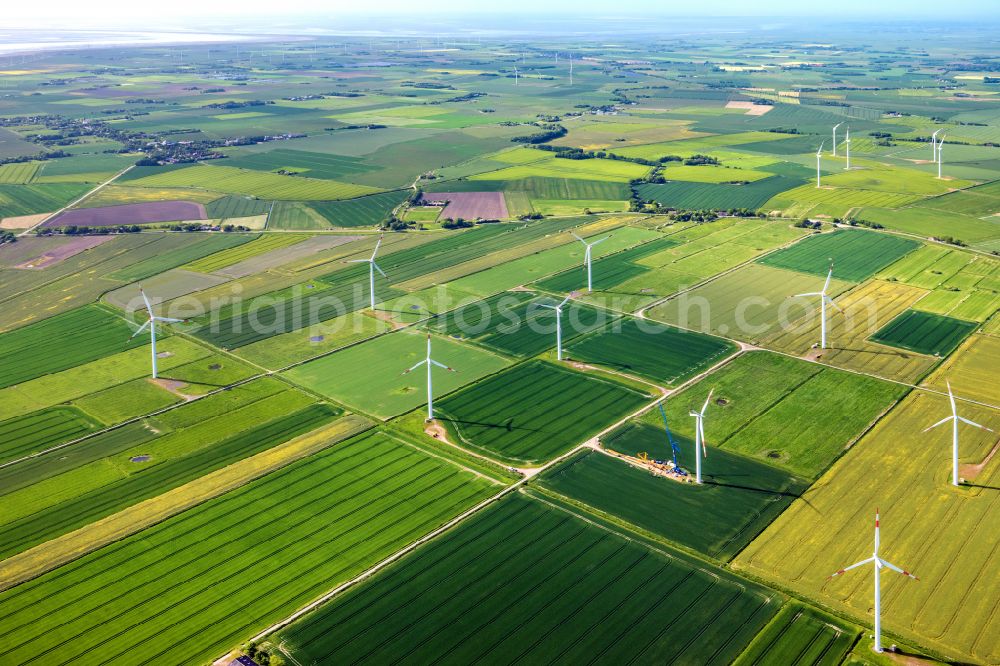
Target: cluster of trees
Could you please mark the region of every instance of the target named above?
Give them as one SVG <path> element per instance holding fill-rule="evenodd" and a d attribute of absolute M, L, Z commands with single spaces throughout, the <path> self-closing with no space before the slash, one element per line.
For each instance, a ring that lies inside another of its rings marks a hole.
<path fill-rule="evenodd" d="M 951 236 L 932 236 L 933 240 L 944 243 L 954 245 L 960 247 L 967 247 L 967 243 L 959 239 L 955 238 Z"/>
<path fill-rule="evenodd" d="M 720 161 L 716 158 L 711 156 L 700 154 L 695 154 L 683 160 L 683 164 L 689 166 L 712 165 L 719 165 Z"/>
<path fill-rule="evenodd" d="M 0 233 L 0 245 L 7 243 L 13 243 L 17 242 L 17 238 L 15 234 L 8 230 L 2 230 Z"/>
<path fill-rule="evenodd" d="M 254 642 L 250 642 L 244 647 L 243 652 L 261 666 L 284 666 L 285 661 L 282 655 L 271 647 L 269 643 L 262 646 L 257 646 Z"/>
<path fill-rule="evenodd" d="M 813 229 L 818 230 L 822 228 L 822 222 L 818 221 L 813 221 L 806 218 L 793 223 L 795 227 L 802 228 Z"/>
<path fill-rule="evenodd" d="M 140 232 L 143 229 L 137 225 L 91 226 L 81 225 L 70 225 L 65 227 L 44 227 L 37 230 L 36 234 L 40 236 L 58 235 L 59 234 L 71 236 L 80 235 L 102 235 Z"/>
<path fill-rule="evenodd" d="M 574 147 L 546 145 L 535 145 L 534 148 L 555 153 L 555 157 L 565 159 L 581 160 L 590 159 L 605 159 L 631 162 L 648 166 L 657 166 L 660 162 L 637 157 L 628 157 L 601 150 L 596 151 L 586 150 Z"/>
<path fill-rule="evenodd" d="M 447 229 L 451 229 L 470 228 L 474 226 L 473 222 L 468 221 L 460 217 L 456 218 L 457 219 L 446 218 L 442 224 L 442 228 Z"/>
<path fill-rule="evenodd" d="M 882 224 L 862 219 L 854 219 L 842 220 L 839 218 L 834 218 L 833 221 L 835 224 L 844 223 L 848 224 L 853 227 L 861 226 L 872 229 L 883 229 L 884 227 Z"/>
<path fill-rule="evenodd" d="M 567 132 L 566 128 L 560 125 L 538 125 L 542 131 L 527 135 L 516 136 L 511 139 L 511 142 L 531 144 L 541 144 L 565 136 Z"/>

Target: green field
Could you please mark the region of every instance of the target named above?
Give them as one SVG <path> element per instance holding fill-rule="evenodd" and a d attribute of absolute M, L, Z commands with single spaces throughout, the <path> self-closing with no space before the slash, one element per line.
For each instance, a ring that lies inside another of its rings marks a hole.
<path fill-rule="evenodd" d="M 705 418 L 706 442 L 788 470 L 807 478 L 817 478 L 867 426 L 903 394 L 903 389 L 893 384 L 767 352 L 756 351 L 742 354 L 722 368 L 666 401 L 666 411 L 674 436 L 694 439 L 693 419 L 688 415 L 691 409 L 700 408 L 711 389 L 715 390 Z M 650 425 L 660 425 L 660 413 L 650 413 L 645 419 Z M 648 452 L 659 458 L 670 456 L 666 448 Z"/>
<path fill-rule="evenodd" d="M 20 664 L 40 659 L 55 665 L 94 660 L 141 664 L 155 658 L 170 663 L 211 661 L 226 650 L 457 514 L 491 491 L 491 484 L 440 459 L 423 454 L 379 433 L 364 435 L 332 447 L 95 552 L 0 595 L 0 631 L 5 637 L 5 658 Z"/>
<path fill-rule="evenodd" d="M 290 246 L 309 238 L 309 236 L 301 234 L 271 234 L 258 237 L 248 242 L 210 254 L 183 265 L 182 267 L 189 270 L 200 272 L 209 273 L 270 251 Z"/>
<path fill-rule="evenodd" d="M 60 406 L 34 412 L 0 422 L 0 463 L 2 463 L 39 452 L 48 448 L 83 436 L 96 430 L 100 426 L 94 419 L 78 409 L 65 406 Z"/>
<path fill-rule="evenodd" d="M 310 202 L 310 207 L 327 220 L 331 226 L 344 228 L 365 227 L 378 225 L 388 218 L 393 209 L 401 203 L 407 197 L 406 193 L 398 190 L 364 196 L 343 201 L 331 202 Z"/>
<path fill-rule="evenodd" d="M 917 310 L 907 310 L 875 333 L 871 339 L 876 342 L 925 354 L 940 356 L 947 356 L 977 327 L 977 323 Z"/>
<path fill-rule="evenodd" d="M 677 241 L 666 237 L 656 238 L 633 247 L 592 261 L 592 281 L 594 290 L 605 290 L 613 288 L 630 279 L 647 272 L 650 268 L 638 262 L 643 259 L 678 245 Z M 586 289 L 587 285 L 586 264 L 578 268 L 570 269 L 535 283 L 541 288 L 557 292 L 567 292 Z M 592 243 L 600 238 L 586 239 Z"/>
<path fill-rule="evenodd" d="M 285 171 L 314 178 L 333 179 L 350 178 L 353 174 L 364 173 L 376 169 L 359 158 L 346 156 L 286 149 L 276 149 L 269 151 L 228 158 L 221 164 L 227 166 L 269 172 Z"/>
<path fill-rule="evenodd" d="M 90 185 L 74 183 L 61 183 L 57 184 L 0 185 L 0 218 L 54 212 L 70 203 L 91 189 Z"/>
<path fill-rule="evenodd" d="M 540 482 L 542 487 L 594 508 L 606 515 L 616 516 L 642 529 L 680 545 L 724 561 L 731 559 L 796 499 L 807 486 L 806 482 L 778 469 L 713 447 L 703 462 L 703 485 L 684 483 L 651 474 L 614 457 L 594 451 L 581 452 L 562 465 L 545 473 Z M 604 445 L 614 450 L 645 452 L 653 442 L 658 445 L 666 438 L 662 428 L 640 423 L 630 423 L 606 438 Z M 683 440 L 679 464 L 693 474 L 693 441 Z"/>
<path fill-rule="evenodd" d="M 664 206 L 682 209 L 716 209 L 745 208 L 756 209 L 764 207 L 767 202 L 775 196 L 799 185 L 802 181 L 798 179 L 776 175 L 745 184 L 722 184 L 678 181 L 661 184 L 649 183 L 640 185 L 637 190 L 641 199 L 654 201 Z M 740 172 L 733 170 L 734 179 L 738 179 Z"/>
<path fill-rule="evenodd" d="M 41 163 L 37 162 L 24 162 L 20 163 L 12 163 L 0 165 L 0 184 L 4 185 L 8 185 L 12 184 L 17 185 L 26 184 L 33 181 Z"/>
<path fill-rule="evenodd" d="M 549 459 L 575 446 L 639 407 L 650 397 L 611 380 L 539 361 L 531 361 L 490 377 L 438 402 L 439 420 L 454 433 L 459 443 L 514 463 L 538 463 Z"/>
<path fill-rule="evenodd" d="M 297 383 L 365 413 L 386 419 L 414 409 L 426 403 L 426 371 L 423 367 L 403 377 L 403 372 L 426 356 L 425 337 L 405 330 L 381 336 L 296 367 L 286 372 L 285 376 Z M 438 399 L 435 404 L 441 404 L 440 397 L 485 375 L 499 371 L 509 363 L 498 355 L 442 337 L 434 337 L 432 355 L 434 359 L 457 370 L 453 373 L 439 368 L 434 370 L 434 390 Z"/>
<path fill-rule="evenodd" d="M 243 244 L 251 240 L 252 236 L 232 233 L 228 234 L 214 234 L 210 235 L 194 234 L 188 245 L 151 257 L 109 274 L 109 278 L 130 282 L 145 279 L 174 268 L 197 261 L 208 256 Z"/>
<path fill-rule="evenodd" d="M 496 663 L 581 662 L 728 664 L 776 612 L 780 602 L 758 587 L 669 553 L 649 548 L 563 510 L 518 495 L 505 500 L 280 633 L 280 640 L 299 663 Z"/>
<path fill-rule="evenodd" d="M 241 169 L 235 167 L 198 165 L 154 174 L 129 181 L 131 185 L 148 188 L 167 187 L 194 187 L 232 194 L 248 195 L 264 199 L 287 200 L 335 200 L 348 199 L 377 192 L 377 188 L 330 180 L 284 175 Z"/>
<path fill-rule="evenodd" d="M 788 248 L 777 251 L 759 260 L 761 264 L 819 275 L 826 276 L 831 259 L 834 263 L 834 274 L 838 279 L 859 282 L 873 275 L 884 267 L 921 246 L 917 241 L 866 231 L 839 230 L 826 234 L 813 235 Z"/>
<path fill-rule="evenodd" d="M 229 195 L 208 203 L 205 207 L 209 218 L 219 219 L 254 216 L 268 213 L 273 202 L 247 196 Z"/>
<path fill-rule="evenodd" d="M 557 300 L 526 291 L 507 292 L 470 304 L 462 305 L 447 314 L 432 319 L 427 326 L 452 338 L 468 339 L 497 352 L 523 358 L 534 356 L 556 345 L 556 316 L 554 310 L 544 306 L 558 304 Z M 617 315 L 571 301 L 564 306 L 562 325 L 563 344 L 576 337 L 604 326 L 609 320 L 617 319 Z"/>
<path fill-rule="evenodd" d="M 675 385 L 695 374 L 706 370 L 736 349 L 733 344 L 721 339 L 640 319 L 629 318 L 615 322 L 599 331 L 569 343 L 565 349 L 569 358 L 668 385 Z"/>
<path fill-rule="evenodd" d="M 762 666 L 766 664 L 795 664 L 803 666 L 836 666 L 844 661 L 858 637 L 857 629 L 845 627 L 843 622 L 823 613 L 797 603 L 789 603 L 776 615 L 768 626 L 758 635 L 747 649 L 734 663 L 738 666 Z"/>
<path fill-rule="evenodd" d="M 89 448 L 107 451 L 103 457 L 91 460 L 86 452 L 72 450 L 83 464 L 53 476 L 51 470 L 33 464 L 29 473 L 27 467 L 14 469 L 21 472 L 17 483 L 28 484 L 14 492 L 3 492 L 3 501 L 10 513 L 0 524 L 3 541 L 0 556 L 6 557 L 115 513 L 122 509 L 197 479 L 206 474 L 300 435 L 330 421 L 342 412 L 324 403 L 294 408 L 294 403 L 279 395 L 277 399 L 258 401 L 234 407 L 232 412 L 213 417 L 204 416 L 204 422 L 179 427 L 160 437 L 139 442 L 138 449 L 117 450 L 122 438 L 115 432 L 94 441 Z M 269 415 L 268 408 L 279 403 L 293 410 L 283 416 Z M 205 402 L 187 413 L 203 412 L 211 402 Z M 150 456 L 149 462 L 130 462 L 134 456 Z M 251 417 L 251 411 L 259 412 L 259 416 Z M 59 450 L 48 457 L 61 455 Z"/>
<path fill-rule="evenodd" d="M 133 330 L 123 318 L 100 307 L 91 305 L 76 309 L 0 335 L 0 388 L 11 386 L 90 362 L 111 354 L 138 347 L 148 343 L 148 337 L 142 336 L 129 340 Z"/>

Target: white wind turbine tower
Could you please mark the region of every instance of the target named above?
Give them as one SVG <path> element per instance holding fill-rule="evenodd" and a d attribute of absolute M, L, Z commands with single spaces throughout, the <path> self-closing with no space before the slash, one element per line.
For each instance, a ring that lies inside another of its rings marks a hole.
<path fill-rule="evenodd" d="M 846 161 L 845 170 L 850 170 L 850 145 L 851 141 L 850 136 L 850 130 L 849 125 L 846 129 L 845 147 L 846 155 Z"/>
<path fill-rule="evenodd" d="M 387 277 L 385 273 L 375 262 L 375 258 L 383 238 L 381 236 L 376 244 L 370 259 L 363 259 L 351 260 L 347 263 L 368 263 L 370 268 L 370 308 L 375 311 L 375 282 L 374 273 L 376 269 L 383 277 Z"/>
<path fill-rule="evenodd" d="M 798 294 L 793 297 L 820 296 L 821 308 L 821 348 L 826 349 L 826 336 L 827 330 L 826 319 L 826 304 L 828 303 L 836 308 L 843 314 L 843 310 L 826 294 L 832 276 L 833 264 L 831 260 L 827 278 L 821 291 Z"/>
<path fill-rule="evenodd" d="M 942 178 L 942 150 L 944 139 L 946 135 L 942 135 L 941 139 L 938 141 L 936 150 L 937 156 L 937 161 L 938 173 L 937 178 L 940 179 Z"/>
<path fill-rule="evenodd" d="M 821 161 L 822 149 L 825 142 L 824 141 L 819 148 L 816 154 L 816 164 L 817 180 L 816 187 L 819 188 L 821 187 Z"/>
<path fill-rule="evenodd" d="M 432 367 L 435 366 L 445 369 L 451 372 L 457 372 L 456 370 L 437 361 L 431 359 L 431 335 L 427 334 L 427 353 L 425 359 L 420 361 L 403 373 L 404 375 L 409 373 L 423 365 L 427 366 L 427 404 L 428 412 L 427 421 L 431 421 L 434 417 L 433 406 Z"/>
<path fill-rule="evenodd" d="M 573 62 L 572 54 L 569 55 L 569 83 L 571 87 L 573 84 Z"/>
<path fill-rule="evenodd" d="M 589 243 L 574 232 L 571 232 L 575 238 L 585 245 L 586 249 L 584 259 L 587 271 L 588 292 L 592 292 L 592 247 L 610 238 L 610 235 L 593 242 Z"/>
<path fill-rule="evenodd" d="M 562 302 L 557 305 L 553 305 L 541 304 L 541 307 L 552 309 L 555 311 L 556 315 L 557 352 L 557 360 L 563 360 L 562 347 L 561 318 L 563 306 L 570 300 L 570 296 L 567 296 Z"/>
<path fill-rule="evenodd" d="M 702 457 L 707 457 L 707 449 L 705 443 L 705 438 L 703 424 L 704 415 L 711 399 L 714 388 L 710 390 L 705 402 L 700 411 L 692 411 L 688 414 L 696 419 L 695 446 L 696 473 L 695 478 L 696 483 L 702 484 L 701 468 L 701 464 Z"/>
<path fill-rule="evenodd" d="M 979 424 L 958 415 L 955 400 L 950 386 L 950 382 L 946 382 L 952 411 L 952 415 L 945 418 L 925 429 L 923 432 L 926 432 L 950 421 L 952 422 L 952 442 L 953 476 L 952 485 L 956 486 L 960 486 L 959 471 L 959 450 L 958 429 L 959 421 L 993 433 L 992 429 Z"/>
<path fill-rule="evenodd" d="M 874 549 L 872 557 L 866 559 L 838 571 L 831 575 L 830 578 L 840 575 L 851 569 L 868 564 L 874 564 L 874 651 L 878 653 L 883 652 L 881 641 L 881 607 L 880 578 L 881 568 L 886 567 L 915 580 L 919 580 L 916 576 L 880 558 L 878 553 L 880 544 L 879 537 L 879 513 L 876 509 L 875 520 L 875 528 Z"/>
<path fill-rule="evenodd" d="M 937 136 L 941 129 L 937 129 L 932 135 L 931 146 L 932 144 L 932 161 L 937 161 L 937 153 L 938 151 L 936 141 Z"/>
<path fill-rule="evenodd" d="M 140 285 L 139 290 L 145 305 L 148 315 L 148 319 L 129 339 L 130 341 L 140 334 L 148 327 L 150 332 L 151 340 L 151 354 L 152 378 L 156 379 L 158 375 L 156 337 L 156 326 L 157 322 L 170 323 L 179 323 L 185 320 L 156 316 L 153 311 L 151 304 Z"/>
<path fill-rule="evenodd" d="M 833 142 L 832 157 L 837 157 L 837 130 L 843 123 L 841 122 L 834 126 L 832 130 L 833 138 Z"/>
<path fill-rule="evenodd" d="M 514 70 L 515 86 L 519 85 L 518 84 L 518 69 L 516 65 L 514 65 Z"/>

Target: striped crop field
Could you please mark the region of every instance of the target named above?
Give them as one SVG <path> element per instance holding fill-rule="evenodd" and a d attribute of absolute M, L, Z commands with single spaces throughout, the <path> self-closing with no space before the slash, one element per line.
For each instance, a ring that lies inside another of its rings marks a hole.
<path fill-rule="evenodd" d="M 839 279 L 859 282 L 873 275 L 883 268 L 920 247 L 918 241 L 867 231 L 841 229 L 830 233 L 809 236 L 796 244 L 768 255 L 757 262 L 762 264 L 826 277 L 831 259 L 834 264 L 834 276 Z"/>
<path fill-rule="evenodd" d="M 438 402 L 439 420 L 457 435 L 457 442 L 513 463 L 537 463 L 551 458 L 581 443 L 641 406 L 650 396 L 611 380 L 540 361 L 531 361 L 490 377 Z"/>
<path fill-rule="evenodd" d="M 949 662 L 994 664 L 1000 662 L 1000 632 L 989 629 L 1000 626 L 1000 608 L 993 593 L 1000 571 L 995 540 L 975 537 L 994 528 L 1000 504 L 1000 465 L 983 465 L 996 445 L 997 434 L 969 427 L 961 433 L 960 470 L 968 485 L 951 487 L 950 434 L 945 426 L 920 436 L 920 432 L 951 412 L 947 396 L 913 391 L 820 479 L 802 499 L 796 501 L 732 562 L 735 568 L 765 578 L 839 612 L 848 612 L 871 623 L 873 587 L 871 570 L 858 569 L 830 580 L 829 574 L 870 554 L 875 507 L 881 511 L 881 556 L 921 577 L 920 582 L 882 572 L 883 631 L 938 650 Z M 997 410 L 963 402 L 959 413 L 996 431 L 1000 426 Z M 817 530 L 816 515 L 823 516 L 822 528 Z"/>
<path fill-rule="evenodd" d="M 281 632 L 277 638 L 299 664 L 471 663 L 676 663 L 713 665 L 730 663 L 777 611 L 781 597 L 731 575 L 662 550 L 654 550 L 605 527 L 543 501 L 517 495 L 503 501 Z"/>
<path fill-rule="evenodd" d="M 22 416 L 0 422 L 0 463 L 15 459 L 41 451 L 51 446 L 80 437 L 94 431 L 99 427 L 99 423 L 78 409 L 66 406 L 58 406 L 29 413 Z"/>
<path fill-rule="evenodd" d="M 209 255 L 184 265 L 182 268 L 198 272 L 209 273 L 270 251 L 290 246 L 309 238 L 309 235 L 301 234 L 284 233 L 262 235 L 251 241 Z"/>
<path fill-rule="evenodd" d="M 378 192 L 377 188 L 330 180 L 277 174 L 223 166 L 197 165 L 156 174 L 129 181 L 130 185 L 142 187 L 196 187 L 232 194 L 250 195 L 263 199 L 288 200 L 335 200 L 348 199 Z"/>
<path fill-rule="evenodd" d="M 799 666 L 836 666 L 842 662 L 858 638 L 859 631 L 828 615 L 798 603 L 789 603 L 776 615 L 772 621 L 754 640 L 744 653 L 734 662 L 736 666 L 763 666 L 767 664 L 795 664 Z"/>
<path fill-rule="evenodd" d="M 44 663 L 54 666 L 83 663 L 142 664 L 155 660 L 173 664 L 211 662 L 235 645 L 433 529 L 496 490 L 497 486 L 440 458 L 426 455 L 380 433 L 366 434 L 328 448 L 0 594 L 0 632 L 4 637 L 4 660 L 13 663 Z"/>
<path fill-rule="evenodd" d="M 33 181 L 42 163 L 38 162 L 24 162 L 20 163 L 12 163 L 0 165 L 0 184 L 9 185 L 17 185 L 29 183 Z"/>
<path fill-rule="evenodd" d="M 84 364 L 115 353 L 147 344 L 149 340 L 141 335 L 129 341 L 133 330 L 123 318 L 94 305 L 87 305 L 0 335 L 0 389 Z"/>
<path fill-rule="evenodd" d="M 94 470 L 81 467 L 57 477 L 42 478 L 44 470 L 36 470 L 39 486 L 23 488 L 19 493 L 3 492 L 2 502 L 9 511 L 0 524 L 0 557 L 5 557 L 88 524 L 133 504 L 189 482 L 215 470 L 305 433 L 330 421 L 342 412 L 337 408 L 324 404 L 313 404 L 268 420 L 251 420 L 247 409 L 220 414 L 192 427 L 164 436 L 164 441 L 145 441 L 140 444 L 141 449 L 124 455 L 119 450 L 101 459 L 96 466 L 113 464 L 133 466 L 133 473 L 119 472 L 99 486 L 80 476 Z M 192 449 L 171 457 L 164 450 L 164 444 Z M 135 456 L 148 456 L 148 461 L 139 463 L 130 462 Z M 112 431 L 107 439 L 119 443 L 116 432 Z M 262 405 L 256 403 L 251 409 L 266 413 Z M 49 490 L 50 497 L 37 499 L 45 490 Z M 24 507 L 33 501 L 38 503 L 29 510 Z M 53 492 L 57 486 L 64 486 L 60 492 Z"/>
<path fill-rule="evenodd" d="M 645 320 L 627 318 L 569 343 L 566 348 L 569 357 L 575 360 L 600 366 L 613 371 L 631 374 L 668 385 L 674 385 L 693 375 L 704 371 L 736 350 L 736 346 L 726 340 L 692 331 L 666 326 Z"/>
<path fill-rule="evenodd" d="M 718 448 L 710 448 L 704 463 L 702 485 L 686 484 L 651 474 L 618 458 L 593 450 L 582 451 L 560 466 L 544 473 L 540 482 L 542 487 L 611 515 L 677 544 L 723 561 L 731 559 L 808 487 L 805 481 L 784 471 Z M 634 455 L 661 445 L 666 438 L 663 429 L 643 423 L 629 423 L 606 439 L 604 446 Z M 693 472 L 693 440 L 678 439 L 682 452 L 677 461 L 683 469 Z M 703 529 L 706 524 L 713 525 L 711 530 Z"/>
<path fill-rule="evenodd" d="M 950 317 L 917 310 L 907 310 L 874 334 L 871 339 L 876 342 L 917 352 L 937 356 L 947 356 L 973 331 L 977 328 L 978 324 Z"/>
<path fill-rule="evenodd" d="M 449 336 L 471 340 L 492 350 L 517 357 L 528 358 L 555 347 L 555 312 L 549 306 L 557 304 L 555 299 L 526 291 L 507 292 L 470 304 L 460 306 L 447 314 L 431 320 L 429 327 Z M 617 315 L 572 301 L 564 306 L 562 329 L 563 342 L 602 327 L 610 320 L 618 319 Z"/>
<path fill-rule="evenodd" d="M 746 184 L 724 184 L 678 181 L 660 184 L 646 183 L 639 186 L 637 190 L 642 199 L 655 201 L 665 206 L 686 209 L 715 209 L 746 208 L 755 209 L 763 207 L 772 198 L 800 184 L 801 179 L 775 175 Z M 740 171 L 733 170 L 734 178 L 738 178 Z"/>
<path fill-rule="evenodd" d="M 593 286 L 595 290 L 611 289 L 630 279 L 649 271 L 649 267 L 637 262 L 642 259 L 679 245 L 677 241 L 665 237 L 654 239 L 631 248 L 592 261 Z M 585 289 L 587 285 L 586 265 L 567 270 L 537 282 L 538 287 L 551 291 L 564 292 Z M 592 243 L 603 236 L 588 240 Z"/>

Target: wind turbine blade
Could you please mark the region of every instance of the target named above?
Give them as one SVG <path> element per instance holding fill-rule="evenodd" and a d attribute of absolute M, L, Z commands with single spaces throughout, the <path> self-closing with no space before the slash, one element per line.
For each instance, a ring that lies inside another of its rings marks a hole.
<path fill-rule="evenodd" d="M 152 320 L 150 319 L 143 324 L 130 336 L 129 341 L 130 341 L 140 334 L 151 324 Z"/>
<path fill-rule="evenodd" d="M 839 570 L 829 576 L 831 578 L 843 574 L 847 571 L 863 565 L 868 564 L 874 562 L 876 558 L 874 556 Z"/>
<path fill-rule="evenodd" d="M 946 384 L 948 389 L 949 398 L 952 410 L 953 415 L 957 415 L 957 409 L 954 396 L 952 390 L 950 386 L 950 381 L 946 380 Z"/>
<path fill-rule="evenodd" d="M 586 241 L 581 237 L 574 232 L 571 232 L 571 236 L 572 234 L 576 239 L 585 244 L 586 244 Z"/>
<path fill-rule="evenodd" d="M 703 415 L 708 406 L 714 391 L 714 386 L 709 392 L 703 405 L 702 409 L 701 409 L 699 413 Z"/>
<path fill-rule="evenodd" d="M 345 263 L 368 263 L 372 260 L 366 259 L 358 259 L 354 260 L 349 260 Z"/>
<path fill-rule="evenodd" d="M 884 566 L 898 573 L 902 574 L 911 578 L 915 580 L 919 580 L 919 578 L 907 571 L 885 560 L 878 558 L 878 561 Z"/>
<path fill-rule="evenodd" d="M 558 308 L 562 308 L 570 299 L 570 296 L 567 295 L 559 305 Z"/>
<path fill-rule="evenodd" d="M 948 416 L 934 424 L 923 430 L 924 433 L 943 424 L 948 422 L 957 417 L 955 416 Z"/>
<path fill-rule="evenodd" d="M 707 458 L 707 451 L 706 440 L 703 425 L 703 419 L 699 418 L 698 423 L 698 428 L 700 433 L 700 437 L 703 449 L 703 457 Z"/>
<path fill-rule="evenodd" d="M 832 259 L 829 267 L 828 274 L 824 283 L 822 291 L 825 295 L 832 277 L 833 265 Z"/>
<path fill-rule="evenodd" d="M 982 425 L 960 416 L 956 417 L 961 421 L 969 425 L 982 429 L 992 432 L 994 431 L 987 427 Z"/>
<path fill-rule="evenodd" d="M 152 317 L 152 307 L 150 302 L 144 292 L 141 286 L 139 288 L 140 294 L 145 304 L 147 310 Z"/>
<path fill-rule="evenodd" d="M 388 277 L 387 276 L 383 270 L 373 261 L 371 261 L 372 266 L 384 277 Z"/>
<path fill-rule="evenodd" d="M 589 245 L 594 246 L 610 238 L 611 237 L 610 235 L 593 242 Z"/>
<path fill-rule="evenodd" d="M 165 323 L 181 323 L 186 320 L 174 318 L 163 317 L 153 316 L 152 320 Z"/>
<path fill-rule="evenodd" d="M 371 260 L 374 261 L 375 257 L 383 239 L 383 238 L 384 237 L 380 236 L 379 240 L 378 240 L 371 256 Z"/>
<path fill-rule="evenodd" d="M 400 373 L 404 375 L 409 373 L 423 365 L 428 361 L 426 359 L 420 361 L 402 373 Z"/>
<path fill-rule="evenodd" d="M 559 306 L 555 306 L 546 304 L 538 304 L 539 307 L 557 310 Z"/>
<path fill-rule="evenodd" d="M 802 297 L 817 296 L 821 296 L 824 294 L 821 292 L 807 292 L 809 293 L 804 293 L 796 294 L 791 297 L 795 298 Z"/>
<path fill-rule="evenodd" d="M 845 311 L 837 304 L 835 302 L 832 298 L 829 297 L 824 295 L 825 300 L 826 299 L 827 303 L 831 305 L 844 315 Z"/>

